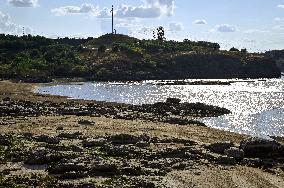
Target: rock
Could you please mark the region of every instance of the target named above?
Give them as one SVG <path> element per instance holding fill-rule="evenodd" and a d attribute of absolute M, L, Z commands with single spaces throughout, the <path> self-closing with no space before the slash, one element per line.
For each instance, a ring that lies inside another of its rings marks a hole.
<path fill-rule="evenodd" d="M 234 144 L 232 142 L 228 141 L 224 142 L 220 142 L 214 143 L 209 145 L 208 148 L 209 150 L 215 153 L 224 154 L 224 150 L 228 149 L 229 148 L 234 146 Z"/>
<path fill-rule="evenodd" d="M 46 164 L 59 162 L 61 160 L 67 157 L 61 153 L 57 152 L 50 153 L 52 152 L 43 148 L 39 148 L 36 150 L 31 152 L 28 156 L 25 162 L 24 163 L 28 165 L 42 165 Z"/>
<path fill-rule="evenodd" d="M 135 144 L 139 142 L 140 141 L 142 140 L 139 137 L 127 134 L 117 134 L 119 135 L 114 135 L 109 137 L 108 140 L 113 144 L 125 145 L 126 144 Z"/>
<path fill-rule="evenodd" d="M 281 148 L 281 144 L 273 140 L 267 140 L 262 138 L 258 138 L 252 137 L 241 141 L 240 146 L 241 149 L 243 149 L 246 157 L 271 157 L 277 155 L 279 155 Z"/>
<path fill-rule="evenodd" d="M 64 130 L 64 127 L 62 126 L 58 126 L 56 129 L 57 131 Z"/>
<path fill-rule="evenodd" d="M 115 164 L 105 163 L 100 163 L 102 164 L 95 165 L 90 171 L 91 174 L 95 176 L 111 176 L 120 175 L 120 171 L 119 170 Z"/>
<path fill-rule="evenodd" d="M 38 142 L 44 142 L 50 144 L 59 144 L 60 140 L 58 138 L 51 136 L 45 135 L 42 135 L 34 137 L 34 141 L 35 140 Z"/>
<path fill-rule="evenodd" d="M 123 167 L 120 169 L 121 173 L 121 174 L 129 176 L 137 176 L 144 175 L 144 172 L 142 168 L 140 167 L 142 166 L 131 164 L 130 165 Z"/>
<path fill-rule="evenodd" d="M 148 142 L 141 141 L 135 144 L 137 145 L 135 146 L 143 148 L 145 147 L 149 147 L 150 145 L 150 143 Z"/>
<path fill-rule="evenodd" d="M 228 157 L 232 157 L 238 161 L 242 160 L 244 157 L 244 151 L 241 149 L 234 147 L 230 147 L 232 148 L 226 149 L 225 148 L 224 152 Z"/>
<path fill-rule="evenodd" d="M 226 156 L 219 156 L 217 159 L 217 163 L 227 165 L 236 165 L 237 163 L 236 159 L 232 157 Z"/>
<path fill-rule="evenodd" d="M 107 144 L 107 140 L 103 138 L 94 139 L 92 138 L 88 138 L 82 141 L 83 148 L 84 147 L 102 147 L 106 145 Z"/>
<path fill-rule="evenodd" d="M 166 103 L 175 104 L 179 104 L 181 101 L 181 99 L 175 98 L 167 98 L 166 101 Z"/>
<path fill-rule="evenodd" d="M 61 133 L 57 136 L 61 138 L 74 139 L 78 139 L 84 134 L 80 132 L 76 132 L 74 133 Z"/>
<path fill-rule="evenodd" d="M 61 163 L 57 164 L 48 168 L 47 171 L 52 174 L 63 174 L 67 172 L 77 172 L 88 171 L 88 167 L 85 164 L 81 163 L 82 164 L 78 163 L 79 164 L 73 163 Z"/>
<path fill-rule="evenodd" d="M 94 121 L 86 120 L 80 120 L 79 119 L 78 124 L 85 125 L 95 125 L 95 122 Z"/>
<path fill-rule="evenodd" d="M 13 136 L 11 135 L 4 134 L 0 134 L 0 145 L 8 146 L 12 144 L 13 142 Z"/>

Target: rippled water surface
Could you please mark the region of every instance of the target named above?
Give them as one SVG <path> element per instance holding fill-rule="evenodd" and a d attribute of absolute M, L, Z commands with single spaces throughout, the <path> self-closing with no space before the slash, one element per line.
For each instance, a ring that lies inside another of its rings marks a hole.
<path fill-rule="evenodd" d="M 61 85 L 44 87 L 38 88 L 37 93 L 67 96 L 71 98 L 104 101 L 118 102 L 134 104 L 153 103 L 166 100 L 166 98 L 171 97 L 181 98 L 183 102 L 201 102 L 227 108 L 233 112 L 230 114 L 215 118 L 203 118 L 202 121 L 211 127 L 257 136 L 264 136 L 268 135 L 279 136 L 284 136 L 284 78 L 280 79 L 254 80 L 219 80 L 223 82 L 234 81 L 229 85 L 179 85 L 165 84 L 161 81 L 152 81 L 125 83 L 90 82 L 79 84 Z M 189 81 L 197 81 L 195 80 L 186 80 Z"/>

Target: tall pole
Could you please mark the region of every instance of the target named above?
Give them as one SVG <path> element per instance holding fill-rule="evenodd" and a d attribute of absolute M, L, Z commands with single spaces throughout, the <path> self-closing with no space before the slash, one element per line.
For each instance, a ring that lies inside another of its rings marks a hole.
<path fill-rule="evenodd" d="M 111 9 L 112 15 L 112 34 L 114 34 L 114 9 L 112 4 L 112 11 Z"/>

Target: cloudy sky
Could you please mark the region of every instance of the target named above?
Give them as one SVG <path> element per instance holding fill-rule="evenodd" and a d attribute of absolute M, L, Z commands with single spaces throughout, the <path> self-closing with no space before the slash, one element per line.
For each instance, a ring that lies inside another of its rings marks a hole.
<path fill-rule="evenodd" d="M 107 33 L 111 32 L 111 24 L 110 13 L 111 5 L 114 5 L 115 21 L 115 27 L 118 33 L 126 34 L 140 38 L 152 38 L 152 31 L 159 26 L 163 26 L 166 30 L 166 39 L 180 40 L 184 39 L 213 41 L 221 44 L 222 48 L 227 49 L 233 46 L 240 48 L 246 48 L 252 51 L 263 51 L 271 49 L 284 49 L 284 0 L 59 0 L 0 0 L 0 33 L 15 34 L 21 35 L 24 26 L 25 32 L 36 35 L 43 35 L 49 37 L 86 37 L 91 36 L 95 37 Z"/>

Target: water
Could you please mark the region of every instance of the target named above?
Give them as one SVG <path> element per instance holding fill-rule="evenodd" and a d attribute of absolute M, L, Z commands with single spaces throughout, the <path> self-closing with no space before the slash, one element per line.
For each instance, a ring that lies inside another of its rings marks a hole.
<path fill-rule="evenodd" d="M 183 102 L 200 102 L 227 108 L 233 112 L 230 114 L 213 118 L 203 118 L 200 120 L 208 126 L 233 132 L 247 134 L 255 136 L 266 137 L 267 135 L 274 136 L 284 136 L 284 78 L 280 79 L 250 80 L 219 80 L 223 82 L 234 81 L 231 85 L 173 85 L 161 84 L 164 82 L 158 81 L 132 82 L 127 83 L 109 82 L 90 82 L 78 84 L 61 85 L 44 87 L 38 88 L 36 92 L 44 94 L 67 96 L 74 99 L 84 99 L 102 101 L 116 102 L 134 104 L 152 103 L 164 101 L 169 97 L 181 98 Z M 196 80 L 186 80 L 189 81 L 198 81 Z"/>

